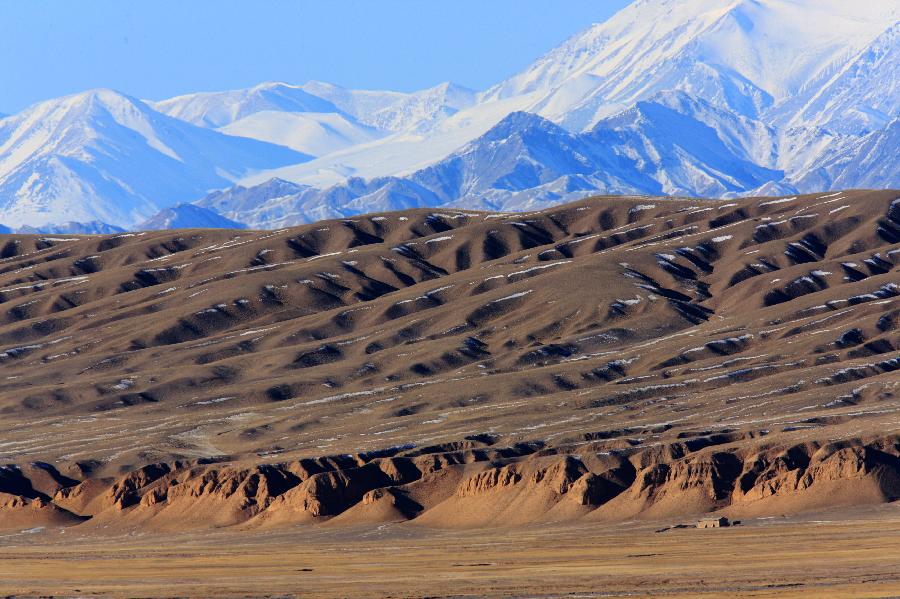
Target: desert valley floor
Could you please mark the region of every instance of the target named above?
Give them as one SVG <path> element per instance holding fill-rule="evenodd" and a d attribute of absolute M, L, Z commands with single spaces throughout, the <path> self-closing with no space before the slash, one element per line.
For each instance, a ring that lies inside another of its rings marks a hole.
<path fill-rule="evenodd" d="M 16 595 L 243 596 L 265 588 L 272 595 L 436 596 L 799 595 L 900 596 L 900 191 L 851 191 L 793 197 L 719 201 L 639 197 L 598 197 L 534 213 L 500 214 L 442 209 L 368 215 L 275 231 L 184 230 L 99 236 L 0 235 L 0 465 L 0 592 Z M 740 527 L 711 531 L 665 528 L 712 512 L 743 521 Z"/>
<path fill-rule="evenodd" d="M 867 597 L 897 597 L 900 593 L 900 509 L 890 508 L 821 512 L 804 516 L 754 519 L 734 528 L 715 530 L 675 529 L 660 533 L 654 524 L 645 522 L 531 525 L 512 529 L 442 530 L 405 523 L 358 527 L 281 529 L 249 535 L 232 531 L 208 531 L 169 535 L 142 533 L 98 536 L 73 529 L 63 534 L 5 536 L 0 550 L 0 593 L 20 597 L 534 597 Z"/>

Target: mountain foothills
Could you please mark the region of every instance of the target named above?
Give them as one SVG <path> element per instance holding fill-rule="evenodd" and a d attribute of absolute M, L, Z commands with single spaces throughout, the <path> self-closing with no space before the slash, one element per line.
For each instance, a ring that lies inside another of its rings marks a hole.
<path fill-rule="evenodd" d="M 190 202 L 201 208 L 193 222 L 184 209 L 177 226 L 209 226 L 214 215 L 255 228 L 275 228 L 375 211 L 437 206 L 497 210 L 535 210 L 598 192 L 723 197 L 788 194 L 847 188 L 900 187 L 900 4 L 893 0 L 848 3 L 842 0 L 637 0 L 608 21 L 579 33 L 518 74 L 486 91 L 475 92 L 450 83 L 414 93 L 352 90 L 317 81 L 298 86 L 269 82 L 246 90 L 190 94 L 162 101 L 142 101 L 104 89 L 36 104 L 20 114 L 0 118 L 0 222 L 12 229 L 103 231 L 106 226 L 134 229 L 150 218 L 156 223 L 177 222 L 157 212 Z"/>
<path fill-rule="evenodd" d="M 438 528 L 673 519 L 713 511 L 737 518 L 777 516 L 840 506 L 880 505 L 900 497 L 900 191 L 858 191 L 723 201 L 635 197 L 599 197 L 524 214 L 421 209 L 358 216 L 273 231 L 155 231 L 88 236 L 12 235 L 0 249 L 0 464 L 0 530 L 67 527 L 71 535 L 219 528 L 268 529 L 297 524 L 355 525 L 404 521 Z"/>

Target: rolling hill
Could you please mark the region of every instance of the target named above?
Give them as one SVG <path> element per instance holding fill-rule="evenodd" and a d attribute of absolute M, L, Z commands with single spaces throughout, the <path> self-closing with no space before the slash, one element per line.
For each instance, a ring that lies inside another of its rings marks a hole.
<path fill-rule="evenodd" d="M 353 525 L 398 521 L 443 528 L 514 526 L 553 521 L 587 522 L 673 519 L 712 511 L 740 518 L 890 502 L 900 497 L 900 432 L 898 428 L 900 191 L 849 192 L 717 201 L 652 197 L 594 198 L 526 214 L 420 209 L 360 216 L 274 231 L 182 230 L 87 236 L 5 235 L 0 248 L 0 410 L 3 414 L 0 480 L 0 523 L 13 528 L 67 526 L 83 531 L 178 530 L 232 526 L 273 529 L 295 524 Z"/>

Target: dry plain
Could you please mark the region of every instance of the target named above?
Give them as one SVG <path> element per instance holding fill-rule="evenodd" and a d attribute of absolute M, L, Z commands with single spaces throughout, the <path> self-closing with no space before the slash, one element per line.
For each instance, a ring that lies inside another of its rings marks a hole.
<path fill-rule="evenodd" d="M 0 548 L 0 592 L 19 597 L 45 596 L 186 597 L 678 597 L 894 597 L 900 593 L 900 508 L 890 506 L 879 509 L 818 513 L 803 517 L 751 520 L 736 528 L 717 530 L 677 529 L 658 534 L 657 524 L 628 522 L 614 525 L 548 525 L 499 530 L 455 531 L 422 529 L 408 523 L 336 530 L 309 527 L 250 535 L 222 531 L 180 535 L 145 534 L 79 537 L 76 528 L 65 532 L 6 536 Z"/>

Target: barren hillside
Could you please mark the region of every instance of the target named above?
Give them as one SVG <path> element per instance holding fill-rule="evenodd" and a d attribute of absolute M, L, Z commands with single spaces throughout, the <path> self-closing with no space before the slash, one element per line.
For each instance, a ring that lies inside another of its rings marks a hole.
<path fill-rule="evenodd" d="M 527 215 L 418 210 L 372 215 L 266 232 L 192 230 L 82 237 L 0 236 L 0 463 L 0 526 L 7 529 L 62 525 L 162 530 L 224 526 L 265 528 L 297 523 L 351 524 L 405 520 L 451 528 L 513 525 L 560 520 L 661 519 L 718 510 L 739 517 L 892 501 L 900 496 L 900 192 L 852 192 L 721 201 L 599 197 Z"/>

